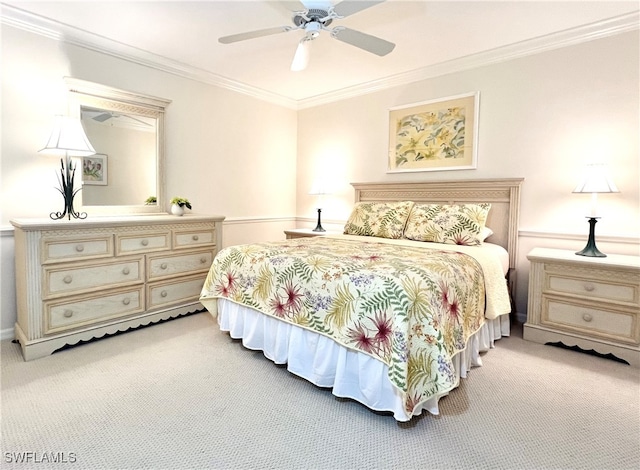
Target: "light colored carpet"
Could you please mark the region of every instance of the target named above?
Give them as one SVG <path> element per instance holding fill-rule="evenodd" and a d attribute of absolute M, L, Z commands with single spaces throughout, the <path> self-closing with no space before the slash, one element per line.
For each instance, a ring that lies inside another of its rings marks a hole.
<path fill-rule="evenodd" d="M 460 387 L 441 401 L 441 415 L 424 415 L 400 425 L 391 416 L 371 411 L 353 401 L 337 399 L 329 391 L 310 385 L 220 332 L 215 320 L 205 312 L 78 346 L 35 361 L 23 362 L 17 345 L 3 340 L 1 347 L 2 468 L 73 468 L 80 469 L 125 468 L 332 468 L 391 468 L 396 469 L 471 468 L 475 469 L 584 468 L 603 469 L 640 468 L 640 372 L 625 365 L 590 355 L 522 341 L 520 329 L 515 328 L 511 337 L 500 340 L 496 348 L 484 356 L 484 367 L 474 369 Z M 18 453 L 34 452 L 36 456 L 73 454 L 75 463 L 15 463 Z"/>

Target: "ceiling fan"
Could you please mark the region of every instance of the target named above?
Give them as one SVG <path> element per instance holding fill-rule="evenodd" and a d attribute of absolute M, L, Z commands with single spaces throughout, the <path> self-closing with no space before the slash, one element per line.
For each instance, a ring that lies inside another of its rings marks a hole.
<path fill-rule="evenodd" d="M 305 31 L 305 35 L 298 44 L 291 67 L 291 71 L 300 71 L 307 67 L 309 57 L 309 43 L 318 37 L 322 30 L 328 31 L 331 37 L 379 56 L 385 56 L 394 49 L 395 44 L 380 38 L 342 26 L 328 27 L 335 20 L 339 20 L 385 1 L 386 0 L 344 0 L 334 6 L 330 1 L 312 1 L 308 0 L 303 2 L 286 2 L 299 4 L 302 8 L 294 11 L 292 19 L 294 26 L 281 26 L 225 36 L 218 39 L 220 43 L 225 44 L 297 30 Z"/>
<path fill-rule="evenodd" d="M 91 116 L 91 120 L 92 119 L 101 123 L 111 119 L 121 120 L 122 119 L 128 119 L 134 122 L 130 124 L 134 124 L 148 126 L 152 126 L 152 124 L 146 120 L 140 119 L 129 115 L 106 111 L 107 112 L 97 113 Z"/>

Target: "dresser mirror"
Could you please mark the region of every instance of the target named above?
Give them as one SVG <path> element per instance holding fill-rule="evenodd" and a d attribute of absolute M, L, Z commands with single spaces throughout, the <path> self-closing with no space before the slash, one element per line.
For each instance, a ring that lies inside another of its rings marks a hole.
<path fill-rule="evenodd" d="M 65 81 L 68 87 L 70 114 L 79 117 L 89 140 L 96 151 L 95 155 L 78 159 L 76 181 L 82 182 L 82 189 L 75 198 L 82 210 L 90 215 L 114 215 L 167 212 L 164 191 L 164 137 L 165 109 L 171 101 L 164 99 L 117 89 L 103 85 L 67 77 Z"/>

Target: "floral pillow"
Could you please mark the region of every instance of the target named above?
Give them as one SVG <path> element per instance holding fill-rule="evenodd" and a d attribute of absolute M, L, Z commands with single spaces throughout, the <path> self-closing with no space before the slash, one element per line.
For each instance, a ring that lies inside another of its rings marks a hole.
<path fill-rule="evenodd" d="M 365 236 L 371 236 L 394 239 L 398 239 L 402 238 L 408 217 L 414 204 L 413 201 L 374 203 L 370 202 L 357 202 L 344 228 L 344 233 L 349 234 Z"/>
<path fill-rule="evenodd" d="M 483 240 L 481 234 L 486 222 L 491 205 L 487 203 L 480 204 L 465 204 L 453 205 L 431 204 L 416 204 L 409 216 L 404 236 L 409 239 L 420 241 L 473 246 L 481 244 Z"/>

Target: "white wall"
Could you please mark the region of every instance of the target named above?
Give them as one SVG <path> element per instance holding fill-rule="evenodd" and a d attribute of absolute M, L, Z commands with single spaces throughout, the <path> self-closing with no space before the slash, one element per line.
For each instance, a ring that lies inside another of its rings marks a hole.
<path fill-rule="evenodd" d="M 53 115 L 67 113 L 67 95 L 63 77 L 67 76 L 173 100 L 167 109 L 166 122 L 167 198 L 177 195 L 189 198 L 196 213 L 225 215 L 231 224 L 223 236 L 225 245 L 285 237 L 281 230 L 295 226 L 296 142 L 297 123 L 295 111 L 231 91 L 187 79 L 3 25 L 1 33 L 2 57 L 2 125 L 0 189 L 2 201 L 0 249 L 2 265 L 0 283 L 0 330 L 12 329 L 16 316 L 13 259 L 13 241 L 8 228 L 10 219 L 20 217 L 45 217 L 63 207 L 62 197 L 56 190 L 56 160 L 38 153 L 48 138 Z"/>
<path fill-rule="evenodd" d="M 46 217 L 50 211 L 59 210 L 63 200 L 55 189 L 54 163 L 37 152 L 48 136 L 52 115 L 66 112 L 66 92 L 62 77 L 68 76 L 171 99 L 167 114 L 167 196 L 180 195 L 190 198 L 195 212 L 226 215 L 224 245 L 279 238 L 283 229 L 294 226 L 296 214 L 303 225 L 315 225 L 315 199 L 307 194 L 314 176 L 326 174 L 336 188 L 335 194 L 324 201 L 323 218 L 325 228 L 340 228 L 353 205 L 353 192 L 349 182 L 435 180 L 462 178 L 523 177 L 517 306 L 520 313 L 526 310 L 527 252 L 534 246 L 581 249 L 586 241 L 588 197 L 571 193 L 584 161 L 591 159 L 594 150 L 608 158 L 612 175 L 621 192 L 600 197 L 603 216 L 597 227 L 599 249 L 611 253 L 638 253 L 638 238 L 640 233 L 638 133 L 639 86 L 638 31 L 545 53 L 431 79 L 297 112 L 217 87 L 197 82 L 5 26 L 2 30 L 2 132 L 0 172 L 2 211 L 0 218 L 0 330 L 12 329 L 15 318 L 13 240 L 6 228 L 13 217 Z M 386 174 L 388 111 L 391 107 L 464 93 L 480 90 L 479 164 L 476 170 L 395 174 Z"/>
<path fill-rule="evenodd" d="M 297 213 L 312 223 L 315 201 L 308 193 L 314 175 L 327 173 L 336 186 L 336 194 L 324 201 L 323 218 L 336 222 L 346 220 L 353 203 L 353 190 L 348 183 L 375 181 L 417 181 L 506 177 L 524 177 L 521 206 L 517 306 L 518 312 L 525 313 L 528 272 L 527 252 L 534 246 L 583 249 L 588 231 L 589 195 L 571 194 L 579 179 L 584 163 L 594 158 L 606 158 L 620 193 L 601 195 L 599 199 L 602 217 L 595 230 L 599 248 L 606 253 L 638 253 L 640 230 L 639 117 L 639 36 L 638 31 L 423 81 L 300 111 L 298 115 L 298 178 Z M 476 170 L 387 174 L 388 113 L 391 107 L 472 92 L 480 91 L 478 166 Z"/>

